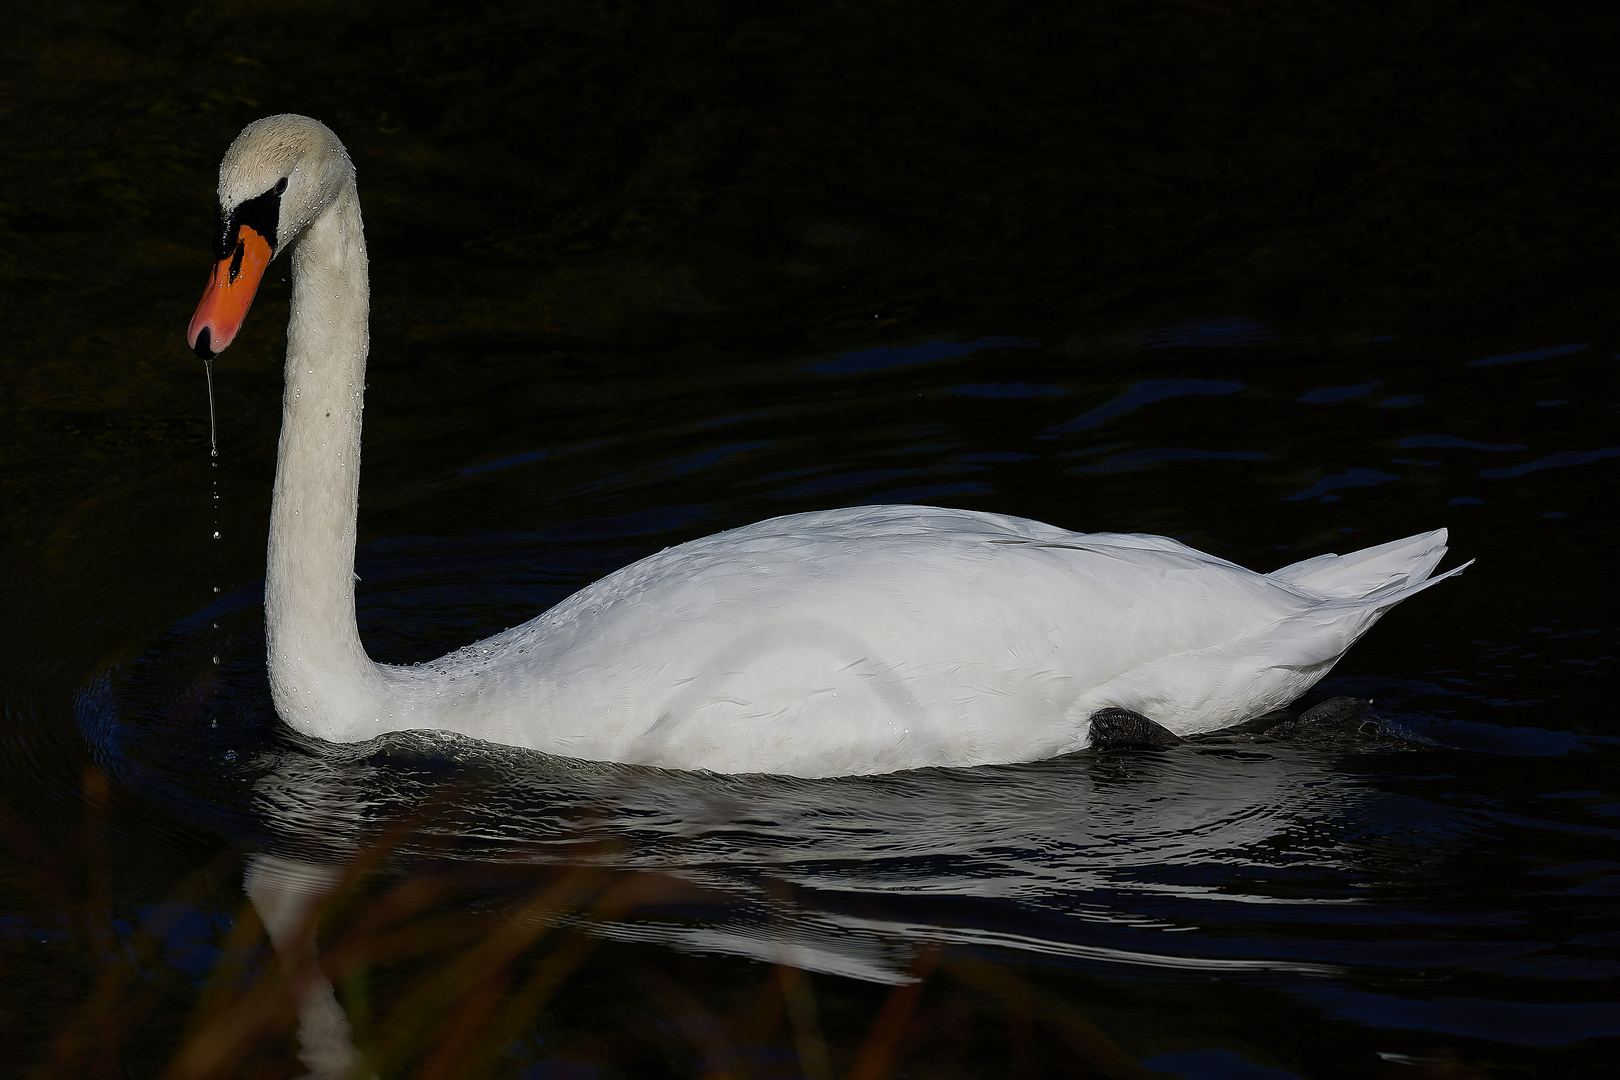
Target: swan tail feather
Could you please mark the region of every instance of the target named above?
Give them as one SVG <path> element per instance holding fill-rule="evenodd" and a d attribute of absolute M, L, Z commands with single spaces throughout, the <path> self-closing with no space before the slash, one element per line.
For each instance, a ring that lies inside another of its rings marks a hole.
<path fill-rule="evenodd" d="M 1282 568 L 1267 575 L 1273 579 L 1329 598 L 1383 600 L 1387 592 L 1392 603 L 1460 571 L 1459 567 L 1438 578 L 1428 577 L 1447 552 L 1447 530 L 1443 528 L 1342 555 L 1330 554 L 1317 556 Z"/>

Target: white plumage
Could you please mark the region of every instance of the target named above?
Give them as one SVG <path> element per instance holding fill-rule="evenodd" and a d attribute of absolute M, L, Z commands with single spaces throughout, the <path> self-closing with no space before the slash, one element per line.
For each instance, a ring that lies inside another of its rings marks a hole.
<path fill-rule="evenodd" d="M 1086 747 L 1090 714 L 1111 705 L 1138 711 L 1183 736 L 1237 723 L 1298 698 L 1391 606 L 1442 578 L 1428 577 L 1446 551 L 1444 529 L 1343 556 L 1320 556 L 1264 576 L 1158 536 L 1077 533 L 1010 516 L 916 506 L 868 506 L 776 518 L 677 546 L 623 568 L 523 625 L 427 664 L 402 669 L 367 659 L 355 629 L 352 580 L 368 298 L 365 249 L 351 164 L 335 136 L 316 121 L 282 115 L 246 128 L 221 166 L 220 200 L 225 212 L 290 180 L 280 200 L 277 252 L 293 244 L 293 288 L 283 425 L 272 517 L 266 597 L 270 676 L 278 712 L 295 728 L 323 738 L 352 742 L 395 730 L 432 728 L 577 757 L 677 768 L 828 776 L 1041 759 Z"/>

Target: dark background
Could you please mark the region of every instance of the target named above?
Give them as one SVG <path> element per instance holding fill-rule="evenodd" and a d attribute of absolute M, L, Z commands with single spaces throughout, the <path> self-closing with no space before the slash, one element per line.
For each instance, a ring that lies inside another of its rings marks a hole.
<path fill-rule="evenodd" d="M 1345 691 L 1382 695 L 1403 678 L 1469 685 L 1443 700 L 1416 689 L 1409 716 L 1475 738 L 1481 753 L 1383 758 L 1367 788 L 1397 823 L 1348 816 L 1391 898 L 1366 934 L 1430 943 L 1545 945 L 1545 969 L 1468 975 L 1474 999 L 1571 1006 L 1568 1040 L 1534 1014 L 1502 1041 L 1403 1034 L 1423 1077 L 1608 1075 L 1603 1009 L 1615 947 L 1593 929 L 1612 913 L 1612 740 L 1614 459 L 1613 326 L 1618 8 L 1558 3 L 1130 0 L 1052 3 L 720 4 L 13 3 L 0 10 L 0 682 L 5 708 L 0 896 L 34 922 L 141 906 L 186 882 L 227 914 L 241 899 L 240 859 L 214 822 L 161 809 L 96 770 L 72 704 L 93 673 L 139 652 L 182 616 L 261 575 L 288 302 L 283 263 L 271 267 L 244 335 L 216 364 L 224 500 L 212 505 L 204 376 L 181 336 L 207 271 L 218 159 L 245 123 L 273 112 L 303 112 L 331 124 L 355 157 L 371 250 L 374 330 L 361 521 L 363 574 L 449 555 L 431 609 L 467 611 L 462 621 L 360 615 L 390 659 L 427 657 L 510 623 L 647 549 L 773 513 L 862 501 L 867 488 L 774 480 L 828 463 L 871 479 L 942 430 L 940 450 L 912 473 L 960 482 L 938 501 L 1043 518 L 1068 527 L 1162 531 L 1258 568 L 1445 524 L 1475 569 L 1392 614 L 1340 670 Z M 1257 1010 L 1223 1009 L 1224 989 L 1193 978 L 1070 993 L 1120 1032 L 1155 1032 L 1165 1001 L 1186 1011 L 1188 1039 L 1275 1050 L 1304 1076 L 1363 1075 L 1395 1021 L 1256 992 Z M 71 964 L 0 932 L 16 990 L 0 1029 L 21 1062 L 93 1035 L 104 953 L 88 930 Z M 839 382 L 803 375 L 811 362 L 868 349 L 1016 333 L 1042 345 L 971 357 L 970 386 L 1001 378 L 1056 389 L 1002 406 L 956 395 L 958 376 L 922 365 Z M 1241 396 L 1181 399 L 1096 432 L 1071 426 L 1142 378 L 1243 380 Z M 194 986 L 151 976 L 162 989 L 131 1072 L 159 1073 L 197 999 Z M 515 454 L 615 438 L 592 459 L 560 458 L 543 477 L 495 467 Z M 673 508 L 704 512 L 634 534 L 544 531 Z M 882 998 L 846 981 L 821 999 L 858 1036 Z M 733 437 L 764 445 L 711 472 L 657 470 Z M 1460 989 L 1405 970 L 1346 977 L 1441 1000 Z M 1286 952 L 1291 930 L 1233 919 L 1210 933 Z M 1198 348 L 1143 349 L 1144 332 L 1179 333 L 1204 318 Z M 1476 366 L 1481 359 L 1581 342 L 1564 360 Z M 1002 454 L 996 475 L 947 471 L 963 449 Z M 720 437 L 697 429 L 764 404 L 778 412 Z M 1422 842 L 1386 864 L 1377 838 L 1411 828 Z M 1403 438 L 1442 431 L 1459 438 L 1399 459 Z M 1358 398 L 1308 398 L 1350 384 L 1382 385 Z M 756 973 L 739 963 L 715 982 L 747 988 Z M 539 586 L 518 574 L 543 549 Z"/>

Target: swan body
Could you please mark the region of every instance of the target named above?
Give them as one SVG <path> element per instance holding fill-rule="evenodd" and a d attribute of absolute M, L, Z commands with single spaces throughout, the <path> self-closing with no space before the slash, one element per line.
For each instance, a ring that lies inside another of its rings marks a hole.
<path fill-rule="evenodd" d="M 351 743 L 396 730 L 437 729 L 562 755 L 673 768 L 827 776 L 1036 760 L 1087 747 L 1090 715 L 1109 706 L 1139 711 L 1179 735 L 1220 729 L 1290 702 L 1306 691 L 1392 605 L 1463 568 L 1428 577 L 1446 551 L 1443 529 L 1343 556 L 1325 555 L 1264 575 L 1158 536 L 1077 533 L 1017 517 L 932 507 L 868 506 L 779 517 L 673 547 L 613 573 L 524 624 L 429 663 L 403 668 L 369 660 L 355 628 L 353 570 L 369 299 L 366 252 L 352 163 L 334 134 L 309 118 L 276 115 L 248 126 L 221 164 L 216 266 L 189 332 L 191 345 L 209 360 L 235 336 L 268 260 L 290 247 L 293 283 L 283 414 L 268 547 L 266 610 L 269 677 L 278 714 L 304 734 Z"/>

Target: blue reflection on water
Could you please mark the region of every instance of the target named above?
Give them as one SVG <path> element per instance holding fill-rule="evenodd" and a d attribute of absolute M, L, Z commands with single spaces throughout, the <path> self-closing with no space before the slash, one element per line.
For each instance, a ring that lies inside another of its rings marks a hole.
<path fill-rule="evenodd" d="M 1224 395 L 1238 392 L 1244 388 L 1243 382 L 1196 379 L 1155 379 L 1136 383 L 1122 396 L 1071 421 L 1048 428 L 1049 432 L 1073 432 L 1092 429 L 1106 421 L 1149 405 L 1176 397 L 1194 395 Z"/>
<path fill-rule="evenodd" d="M 534 463 L 562 453 L 593 449 L 603 445 L 604 440 L 596 440 L 586 443 L 554 449 L 542 449 L 522 452 L 479 464 L 465 467 L 460 470 L 460 475 L 464 477 Z"/>
<path fill-rule="evenodd" d="M 1527 448 L 1522 444 L 1514 443 L 1491 444 L 1442 434 L 1432 434 L 1406 437 L 1399 440 L 1398 445 L 1403 448 L 1463 448 L 1497 452 L 1520 450 Z"/>
<path fill-rule="evenodd" d="M 541 450 L 521 453 L 478 465 L 463 468 L 460 473 L 463 477 L 485 472 L 526 464 L 542 460 L 551 455 L 552 451 Z"/>
<path fill-rule="evenodd" d="M 1620 445 L 1591 451 L 1566 451 L 1546 456 L 1526 464 L 1510 468 L 1481 470 L 1480 477 L 1506 479 L 1516 478 L 1531 472 L 1546 468 L 1588 464 L 1607 458 L 1620 456 Z"/>
<path fill-rule="evenodd" d="M 1502 354 L 1468 362 L 1469 367 L 1482 367 L 1515 364 L 1573 354 L 1583 351 L 1589 347 L 1586 343 L 1579 343 L 1560 346 L 1543 348 L 1508 354 Z"/>
<path fill-rule="evenodd" d="M 1346 472 L 1325 477 L 1311 487 L 1287 496 L 1284 501 L 1294 502 L 1318 497 L 1325 501 L 1335 501 L 1340 497 L 1329 493 L 1340 488 L 1375 486 L 1379 484 L 1399 480 L 1398 476 L 1367 468 L 1354 468 Z"/>
<path fill-rule="evenodd" d="M 738 443 L 721 446 L 659 465 L 656 470 L 665 474 L 682 474 L 711 466 L 730 456 L 765 448 L 773 444 L 771 440 Z"/>

